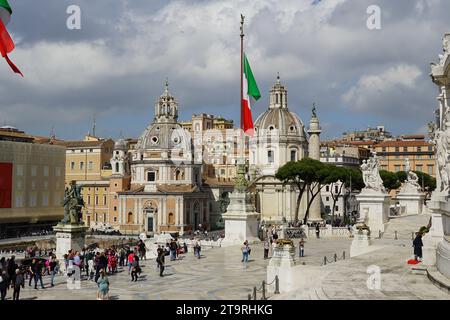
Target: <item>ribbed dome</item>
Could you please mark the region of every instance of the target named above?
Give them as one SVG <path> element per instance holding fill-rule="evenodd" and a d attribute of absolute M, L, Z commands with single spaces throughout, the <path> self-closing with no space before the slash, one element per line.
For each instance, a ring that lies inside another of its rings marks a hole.
<path fill-rule="evenodd" d="M 256 133 L 261 130 L 265 131 L 266 130 L 270 131 L 276 129 L 279 135 L 289 135 L 305 137 L 304 125 L 297 115 L 291 112 L 286 108 L 273 108 L 268 110 L 264 113 L 259 116 L 255 123 L 255 127 Z"/>
<path fill-rule="evenodd" d="M 276 82 L 272 88 L 269 95 L 269 109 L 258 117 L 255 123 L 255 129 L 256 133 L 260 132 L 261 135 L 265 135 L 267 131 L 277 130 L 277 135 L 296 136 L 301 137 L 306 139 L 306 135 L 304 130 L 304 126 L 301 120 L 296 114 L 289 111 L 287 103 L 287 89 L 281 83 L 279 75 L 278 76 Z"/>
<path fill-rule="evenodd" d="M 155 123 L 146 128 L 146 129 L 139 139 L 138 143 L 137 148 L 142 150 L 157 149 L 162 149 L 183 148 L 190 147 L 185 145 L 189 143 L 189 139 L 188 135 L 179 123 Z"/>
<path fill-rule="evenodd" d="M 155 117 L 153 122 L 146 128 L 144 132 L 138 140 L 137 149 L 142 150 L 149 150 L 174 149 L 182 148 L 186 150 L 190 150 L 190 136 L 177 121 L 178 113 L 178 105 L 174 97 L 170 93 L 168 89 L 168 82 L 166 81 L 164 92 L 155 104 Z"/>

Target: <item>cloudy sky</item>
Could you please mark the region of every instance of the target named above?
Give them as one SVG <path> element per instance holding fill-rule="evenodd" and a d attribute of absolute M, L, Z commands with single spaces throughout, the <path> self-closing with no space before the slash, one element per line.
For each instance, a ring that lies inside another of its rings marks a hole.
<path fill-rule="evenodd" d="M 442 35 L 450 30 L 450 0 L 172 0 L 68 0 L 40 0 L 38 6 L 35 0 L 9 0 L 14 12 L 8 28 L 16 43 L 16 49 L 10 56 L 24 73 L 25 79 L 12 73 L 4 60 L 0 59 L 0 124 L 13 125 L 31 134 L 48 135 L 53 126 L 59 139 L 80 139 L 89 130 L 94 114 L 97 120 L 97 134 L 106 137 L 118 138 L 121 132 L 127 137 L 137 137 L 152 120 L 155 100 L 162 92 L 165 79 L 169 79 L 170 89 L 180 103 L 180 120 L 189 119 L 193 113 L 211 113 L 239 121 L 239 20 L 241 11 L 246 17 L 246 50 L 255 76 L 263 96 L 253 108 L 254 118 L 267 109 L 269 92 L 278 71 L 288 90 L 289 108 L 300 116 L 305 123 L 309 120 L 312 102 L 316 102 L 325 137 L 333 139 L 345 131 L 383 124 L 395 134 L 424 132 L 436 105 L 437 89 L 429 78 L 430 62 L 438 60 L 437 55 L 442 52 Z M 81 30 L 70 30 L 66 27 L 67 7 L 74 4 L 81 8 Z M 381 9 L 381 30 L 367 29 L 367 7 L 376 3 Z"/>

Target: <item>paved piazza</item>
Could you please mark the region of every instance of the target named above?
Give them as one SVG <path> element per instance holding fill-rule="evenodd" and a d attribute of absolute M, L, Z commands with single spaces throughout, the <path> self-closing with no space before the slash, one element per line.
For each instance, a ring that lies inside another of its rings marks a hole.
<path fill-rule="evenodd" d="M 305 249 L 306 256 L 299 261 L 309 267 L 319 268 L 323 274 L 314 286 L 279 295 L 268 292 L 269 298 L 274 299 L 436 299 L 450 299 L 449 295 L 436 287 L 422 274 L 414 274 L 405 262 L 412 256 L 411 239 L 411 232 L 428 223 L 429 215 L 403 217 L 391 220 L 383 239 L 374 239 L 374 245 L 384 248 L 365 255 L 349 259 L 349 250 L 351 239 L 344 238 L 324 239 L 308 238 Z M 154 260 L 143 261 L 143 274 L 136 283 L 132 283 L 126 269 L 119 269 L 119 273 L 110 277 L 110 299 L 131 300 L 159 300 L 163 299 L 198 300 L 246 299 L 253 286 L 259 286 L 266 277 L 266 267 L 270 260 L 263 260 L 262 244 L 252 246 L 252 253 L 247 267 L 243 266 L 239 247 L 217 248 L 208 249 L 204 248 L 201 259 L 195 258 L 192 252 L 181 256 L 180 260 L 172 262 L 167 256 L 166 263 L 165 277 L 160 278 Z M 36 289 L 28 286 L 28 280 L 21 294 L 21 299 L 28 300 L 40 299 L 53 300 L 69 299 L 84 300 L 95 300 L 97 288 L 94 282 L 83 279 L 79 290 L 69 290 L 63 276 L 58 276 L 55 281 L 56 287 L 49 287 L 49 276 L 44 276 L 45 289 Z M 381 290 L 368 290 L 366 283 L 368 278 L 367 269 L 371 265 L 378 265 L 381 270 Z M 324 255 L 331 261 L 335 252 L 340 258 L 344 250 L 348 259 L 322 265 Z M 13 294 L 9 290 L 8 299 Z M 394 240 L 396 230 L 398 239 Z"/>
<path fill-rule="evenodd" d="M 195 259 L 192 252 L 180 256 L 182 260 L 172 261 L 166 256 L 166 264 L 165 277 L 160 278 L 154 260 L 143 262 L 143 274 L 136 283 L 132 283 L 126 269 L 113 276 L 109 276 L 110 284 L 110 295 L 112 299 L 130 299 L 134 300 L 145 299 L 157 300 L 164 299 L 202 300 L 207 299 L 246 299 L 253 286 L 260 286 L 266 275 L 266 266 L 270 260 L 264 260 L 262 244 L 252 246 L 252 251 L 247 269 L 242 266 L 241 260 L 240 247 L 216 248 L 202 250 L 202 259 Z M 80 290 L 68 290 L 63 276 L 59 276 L 55 282 L 56 286 L 51 289 L 48 285 L 50 280 L 49 276 L 44 276 L 44 283 L 47 289 L 35 289 L 26 283 L 25 288 L 21 293 L 21 299 L 82 299 L 95 300 L 97 288 L 95 283 L 86 280 L 82 281 Z M 303 261 L 308 264 L 320 265 L 324 255 L 332 257 L 335 252 L 349 251 L 350 239 L 310 239 L 306 245 L 306 255 Z M 7 293 L 9 297 L 13 293 Z"/>

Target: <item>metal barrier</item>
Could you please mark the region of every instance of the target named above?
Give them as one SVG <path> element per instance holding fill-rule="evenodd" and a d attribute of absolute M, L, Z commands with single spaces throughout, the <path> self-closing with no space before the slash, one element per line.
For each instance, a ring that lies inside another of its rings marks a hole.
<path fill-rule="evenodd" d="M 322 266 L 327 265 L 327 263 L 340 261 L 341 260 L 345 260 L 346 256 L 346 254 L 344 250 L 343 253 L 341 257 L 337 257 L 339 256 L 335 253 L 332 259 L 329 259 L 325 256 L 324 255 L 323 262 L 321 265 Z"/>
<path fill-rule="evenodd" d="M 400 240 L 406 240 L 407 235 L 409 239 L 409 234 L 411 234 L 411 240 L 414 240 L 415 236 L 415 232 L 412 231 L 411 233 L 401 233 L 396 230 L 395 230 L 392 238 L 392 233 L 391 235 L 384 233 L 381 232 L 381 230 L 379 230 L 379 234 L 378 239 L 385 238 L 383 239 Z M 403 236 L 403 239 L 401 239 L 401 236 Z"/>
<path fill-rule="evenodd" d="M 274 294 L 280 294 L 279 287 L 279 279 L 277 275 L 276 275 L 274 279 L 271 283 L 267 283 L 263 280 L 260 288 L 258 290 L 256 286 L 252 288 L 254 289 L 252 294 L 248 293 L 248 300 L 258 300 L 257 292 L 261 292 L 261 300 L 268 300 L 268 298 L 266 294 L 267 292 L 266 286 L 271 285 L 275 282 L 275 287 Z"/>

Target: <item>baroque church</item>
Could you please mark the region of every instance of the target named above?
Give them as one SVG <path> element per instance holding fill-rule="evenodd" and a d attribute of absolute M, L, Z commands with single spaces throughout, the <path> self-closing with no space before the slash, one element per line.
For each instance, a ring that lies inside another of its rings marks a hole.
<path fill-rule="evenodd" d="M 170 93 L 166 82 L 165 89 L 155 105 L 154 119 L 140 137 L 134 149 L 127 153 L 129 147 L 123 139 L 116 142 L 113 157 L 111 161 L 113 172 L 110 182 L 111 191 L 117 193 L 112 200 L 114 206 L 119 212 L 119 225 L 121 230 L 128 230 L 133 233 L 140 232 L 152 233 L 173 232 L 184 232 L 193 230 L 200 225 L 208 227 L 211 207 L 209 203 L 210 197 L 209 193 L 202 189 L 201 170 L 201 164 L 194 163 L 193 151 L 190 134 L 182 128 L 178 121 L 178 103 Z"/>
<path fill-rule="evenodd" d="M 261 214 L 261 220 L 268 223 L 294 222 L 296 205 L 299 190 L 293 185 L 287 185 L 275 178 L 276 170 L 288 162 L 300 160 L 307 157 L 320 161 L 320 125 L 314 109 L 313 114 L 307 130 L 301 119 L 294 113 L 289 110 L 287 90 L 278 76 L 276 82 L 270 91 L 268 110 L 259 116 L 255 122 L 255 135 L 250 140 L 249 168 L 250 174 L 250 190 L 254 195 L 256 211 Z M 320 199 L 318 195 L 311 206 L 309 222 L 321 221 Z M 300 204 L 299 219 L 303 219 L 306 211 L 308 197 L 305 192 Z M 308 130 L 309 138 L 305 131 Z"/>

